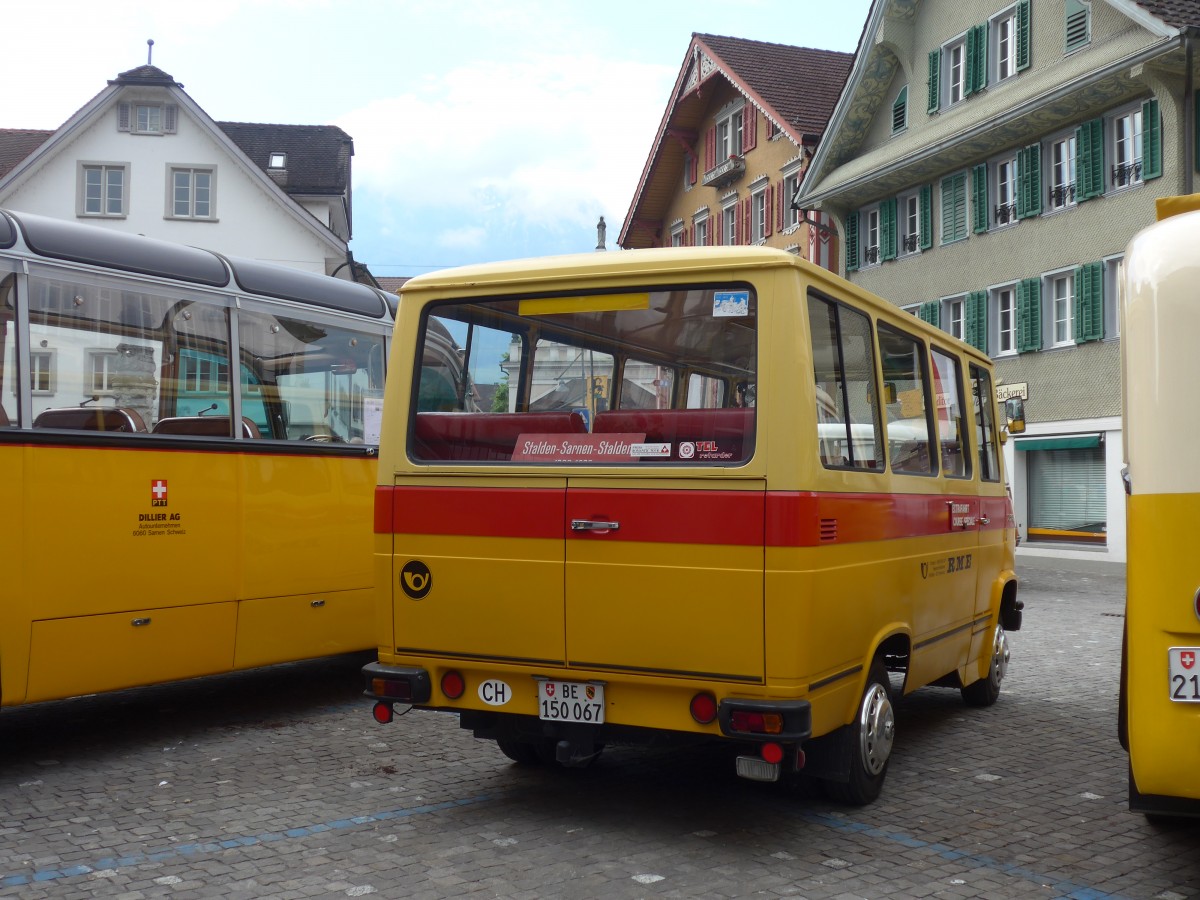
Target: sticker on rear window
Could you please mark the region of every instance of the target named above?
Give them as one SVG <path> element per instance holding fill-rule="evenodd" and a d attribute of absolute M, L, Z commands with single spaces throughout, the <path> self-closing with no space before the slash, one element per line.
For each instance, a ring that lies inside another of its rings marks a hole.
<path fill-rule="evenodd" d="M 749 291 L 742 291 L 718 291 L 714 293 L 713 312 L 714 317 L 743 317 L 749 314 Z"/>

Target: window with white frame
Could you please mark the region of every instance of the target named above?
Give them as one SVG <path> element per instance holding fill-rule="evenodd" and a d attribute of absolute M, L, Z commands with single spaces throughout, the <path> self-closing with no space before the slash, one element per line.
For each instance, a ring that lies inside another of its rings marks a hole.
<path fill-rule="evenodd" d="M 1142 183 L 1143 167 L 1143 106 L 1139 105 L 1120 111 L 1111 118 L 1111 184 L 1114 190 Z"/>
<path fill-rule="evenodd" d="M 215 210 L 215 174 L 212 168 L 197 168 L 171 167 L 170 172 L 170 195 L 169 216 L 173 218 L 206 219 L 213 219 Z"/>
<path fill-rule="evenodd" d="M 716 163 L 720 163 L 733 156 L 741 156 L 743 146 L 743 133 L 744 107 L 740 107 L 717 119 L 716 124 Z"/>
<path fill-rule="evenodd" d="M 733 202 L 723 207 L 721 215 L 721 244 L 728 246 L 733 246 L 737 244 L 737 229 L 738 205 L 735 198 Z"/>
<path fill-rule="evenodd" d="M 1067 208 L 1075 205 L 1075 174 L 1077 141 L 1073 130 L 1070 134 L 1057 136 L 1048 142 L 1048 171 L 1049 177 L 1047 201 L 1047 212 Z"/>
<path fill-rule="evenodd" d="M 101 163 L 80 163 L 78 214 L 82 216 L 117 217 L 126 215 L 127 211 L 128 191 L 127 164 Z"/>
<path fill-rule="evenodd" d="M 286 169 L 287 165 L 287 153 L 277 151 L 269 153 L 268 168 L 273 169 Z"/>
<path fill-rule="evenodd" d="M 1116 298 L 1118 294 L 1118 283 L 1119 269 L 1123 256 L 1119 255 L 1102 260 L 1102 289 L 1104 298 Z M 1104 303 L 1103 315 L 1104 335 L 1111 337 L 1119 335 L 1120 318 L 1118 304 L 1111 299 Z"/>
<path fill-rule="evenodd" d="M 1068 272 L 1051 275 L 1047 277 L 1049 293 L 1050 321 L 1053 347 L 1073 345 L 1074 341 L 1073 319 L 1074 307 L 1073 274 Z"/>
<path fill-rule="evenodd" d="M 765 185 L 751 194 L 751 242 L 756 244 L 765 241 L 767 234 L 767 186 Z"/>
<path fill-rule="evenodd" d="M 163 106 L 155 104 L 135 104 L 133 108 L 133 132 L 140 134 L 162 134 L 164 129 L 163 114 Z"/>
<path fill-rule="evenodd" d="M 958 339 L 964 339 L 964 298 L 960 296 L 943 301 L 943 311 L 942 318 L 944 330 Z"/>
<path fill-rule="evenodd" d="M 675 247 L 680 247 L 684 246 L 684 227 L 682 221 L 672 224 L 670 235 L 670 246 Z"/>
<path fill-rule="evenodd" d="M 945 68 L 945 96 L 947 105 L 953 105 L 962 101 L 966 95 L 966 42 L 964 37 L 943 47 L 943 56 Z"/>
<path fill-rule="evenodd" d="M 897 203 L 897 214 L 899 234 L 898 255 L 904 256 L 920 252 L 921 246 L 921 203 L 919 190 L 899 195 Z"/>
<path fill-rule="evenodd" d="M 875 265 L 880 262 L 880 210 L 878 206 L 873 206 L 862 210 L 862 263 L 863 267 Z"/>
<path fill-rule="evenodd" d="M 695 246 L 705 246 L 710 245 L 709 234 L 710 223 L 708 213 L 706 210 L 703 214 L 694 218 L 694 242 Z"/>
<path fill-rule="evenodd" d="M 1018 43 L 1016 7 L 1001 12 L 989 22 L 990 45 L 992 62 L 990 75 L 994 81 L 999 82 L 1014 76 L 1017 72 L 1017 49 Z"/>
<path fill-rule="evenodd" d="M 112 379 L 114 372 L 117 353 L 113 350 L 91 350 L 86 353 L 89 377 L 89 388 L 92 394 L 97 396 L 111 394 L 113 393 Z"/>
<path fill-rule="evenodd" d="M 792 199 L 798 193 L 802 177 L 802 172 L 796 171 L 789 173 L 785 173 L 783 195 L 779 202 L 783 204 L 783 221 L 785 231 L 796 227 L 800 224 L 801 211 L 792 207 Z"/>
<path fill-rule="evenodd" d="M 995 312 L 996 355 L 1001 356 L 1017 353 L 1017 322 L 1015 285 L 1005 285 L 992 290 L 992 307 Z"/>
<path fill-rule="evenodd" d="M 55 350 L 32 350 L 30 356 L 30 377 L 32 393 L 36 395 L 49 395 L 54 393 L 56 389 L 56 367 Z"/>
<path fill-rule="evenodd" d="M 1017 222 L 1017 162 L 1015 152 L 1014 154 L 992 162 L 990 169 L 992 184 L 992 195 L 994 199 L 991 221 L 993 227 L 1002 227 Z"/>

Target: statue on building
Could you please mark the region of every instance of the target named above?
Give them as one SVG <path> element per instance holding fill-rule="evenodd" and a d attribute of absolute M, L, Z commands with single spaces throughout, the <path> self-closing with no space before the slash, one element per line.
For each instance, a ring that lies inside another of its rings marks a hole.
<path fill-rule="evenodd" d="M 599 219 L 597 226 L 597 239 L 596 251 L 606 251 L 606 225 L 603 215 Z"/>

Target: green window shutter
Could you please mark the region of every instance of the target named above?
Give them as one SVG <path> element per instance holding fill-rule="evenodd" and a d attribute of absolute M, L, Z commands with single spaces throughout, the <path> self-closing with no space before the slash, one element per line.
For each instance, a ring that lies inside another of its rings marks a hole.
<path fill-rule="evenodd" d="M 1084 123 L 1076 129 L 1076 162 L 1075 185 L 1077 202 L 1103 195 L 1104 189 L 1104 130 L 1102 117 Z"/>
<path fill-rule="evenodd" d="M 1162 160 L 1161 125 L 1158 101 L 1152 98 L 1143 104 L 1143 144 L 1142 177 L 1144 181 L 1162 176 Z"/>
<path fill-rule="evenodd" d="M 1017 177 L 1017 218 L 1035 217 L 1041 213 L 1041 181 L 1040 177 L 1041 145 L 1038 143 L 1019 150 L 1017 161 L 1018 170 Z"/>
<path fill-rule="evenodd" d="M 921 250 L 931 249 L 932 244 L 932 185 L 925 185 L 920 189 L 919 200 L 920 233 L 919 244 Z"/>
<path fill-rule="evenodd" d="M 1080 343 L 1102 339 L 1104 335 L 1103 322 L 1103 263 L 1096 261 L 1079 266 L 1074 269 L 1074 320 L 1075 342 Z"/>
<path fill-rule="evenodd" d="M 940 327 L 940 317 L 941 305 L 940 301 L 928 301 L 920 305 L 918 313 L 918 317 L 922 320 L 931 324 L 936 327 Z"/>
<path fill-rule="evenodd" d="M 1065 16 L 1065 52 L 1070 52 L 1088 44 L 1090 35 L 1089 22 L 1090 12 L 1088 6 L 1078 0 L 1065 0 L 1064 8 Z"/>
<path fill-rule="evenodd" d="M 897 201 L 894 197 L 884 201 L 880 205 L 880 257 L 884 260 L 894 260 L 897 255 Z"/>
<path fill-rule="evenodd" d="M 967 237 L 966 206 L 966 173 L 958 173 L 943 180 L 941 184 L 942 214 L 942 243 L 944 244 Z"/>
<path fill-rule="evenodd" d="M 973 291 L 968 294 L 964 307 L 964 338 L 966 342 L 986 353 L 988 352 L 987 341 L 987 293 L 983 291 Z"/>
<path fill-rule="evenodd" d="M 847 272 L 857 271 L 859 267 L 859 214 L 856 210 L 848 216 L 845 223 L 845 268 Z"/>
<path fill-rule="evenodd" d="M 972 216 L 974 233 L 985 233 L 988 228 L 988 174 L 986 164 L 979 164 L 972 169 Z"/>
<path fill-rule="evenodd" d="M 1029 68 L 1031 63 L 1031 9 L 1030 0 L 1019 0 L 1016 9 L 1017 33 L 1016 64 L 1018 72 Z"/>
<path fill-rule="evenodd" d="M 932 114 L 938 111 L 940 103 L 940 65 L 941 53 L 940 49 L 929 52 L 928 107 L 927 111 Z"/>
<path fill-rule="evenodd" d="M 907 85 L 900 90 L 892 107 L 892 133 L 896 133 L 904 129 L 907 124 Z"/>
<path fill-rule="evenodd" d="M 977 25 L 969 29 L 966 41 L 966 75 L 965 94 L 969 95 L 983 90 L 987 83 L 987 25 Z"/>
<path fill-rule="evenodd" d="M 1021 280 L 1017 286 L 1018 346 L 1018 352 L 1024 352 L 1040 350 L 1042 345 L 1041 310 L 1041 280 L 1035 277 Z"/>

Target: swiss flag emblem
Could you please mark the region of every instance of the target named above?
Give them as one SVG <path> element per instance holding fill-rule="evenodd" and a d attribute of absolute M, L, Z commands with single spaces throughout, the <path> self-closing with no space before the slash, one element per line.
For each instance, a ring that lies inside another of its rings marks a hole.
<path fill-rule="evenodd" d="M 151 506 L 167 506 L 167 493 L 168 495 L 167 482 L 165 479 L 154 479 L 151 483 Z"/>
<path fill-rule="evenodd" d="M 555 687 L 554 683 L 548 683 L 545 685 L 546 693 L 547 697 L 553 697 L 555 693 Z"/>
<path fill-rule="evenodd" d="M 1189 670 L 1192 669 L 1196 661 L 1195 653 L 1192 651 L 1182 651 L 1180 655 L 1180 661 L 1184 668 Z"/>

